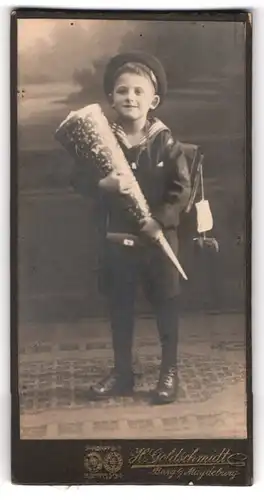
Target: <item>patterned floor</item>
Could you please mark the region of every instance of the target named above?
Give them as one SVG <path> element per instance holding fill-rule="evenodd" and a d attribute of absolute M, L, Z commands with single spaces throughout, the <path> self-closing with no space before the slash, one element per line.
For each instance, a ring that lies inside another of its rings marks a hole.
<path fill-rule="evenodd" d="M 195 328 L 190 329 L 190 319 L 183 320 L 183 332 L 179 355 L 179 392 L 177 402 L 165 407 L 150 406 L 150 395 L 157 379 L 160 360 L 159 344 L 153 333 L 153 323 L 151 319 L 141 319 L 134 346 L 135 357 L 136 389 L 134 398 L 120 398 L 97 402 L 89 398 L 89 387 L 112 367 L 112 354 L 106 322 L 88 323 L 74 326 L 74 338 L 70 331 L 69 325 L 49 325 L 44 338 L 45 328 L 36 325 L 22 331 L 20 346 L 19 381 L 22 437 L 27 438 L 38 437 L 71 438 L 94 436 L 94 432 L 105 437 L 137 437 L 149 435 L 159 437 L 180 435 L 191 436 L 193 432 L 202 432 L 204 436 L 212 433 L 211 437 L 235 435 L 241 437 L 245 435 L 245 350 L 243 338 L 243 318 L 218 317 L 207 319 L 199 317 L 191 321 Z"/>

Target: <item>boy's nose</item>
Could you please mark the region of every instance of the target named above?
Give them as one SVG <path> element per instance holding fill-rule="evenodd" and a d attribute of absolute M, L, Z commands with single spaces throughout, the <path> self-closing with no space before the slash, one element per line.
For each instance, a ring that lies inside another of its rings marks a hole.
<path fill-rule="evenodd" d="M 131 101 L 134 100 L 135 96 L 135 93 L 133 89 L 129 90 L 128 89 L 127 95 L 127 99 Z"/>

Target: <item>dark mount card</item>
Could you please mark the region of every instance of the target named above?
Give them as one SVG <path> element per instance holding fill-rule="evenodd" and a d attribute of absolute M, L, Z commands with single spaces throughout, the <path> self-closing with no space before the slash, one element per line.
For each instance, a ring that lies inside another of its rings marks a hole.
<path fill-rule="evenodd" d="M 84 11 L 45 9 L 19 9 L 11 13 L 11 307 L 12 481 L 19 484 L 102 484 L 249 485 L 253 484 L 251 349 L 251 108 L 252 14 L 238 11 L 155 12 L 133 11 Z M 139 189 L 115 184 L 114 193 L 102 182 L 106 167 L 112 171 L 129 169 Z M 161 231 L 187 278 L 171 259 L 157 232 Z M 107 64 L 120 53 L 127 55 L 114 67 Z M 64 139 L 57 132 L 63 121 Z M 139 61 L 131 52 L 141 54 Z"/>

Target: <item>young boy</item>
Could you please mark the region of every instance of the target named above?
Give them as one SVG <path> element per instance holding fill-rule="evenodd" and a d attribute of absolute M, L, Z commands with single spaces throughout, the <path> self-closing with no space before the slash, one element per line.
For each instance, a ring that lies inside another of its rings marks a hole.
<path fill-rule="evenodd" d="M 103 217 L 103 253 L 104 289 L 108 296 L 109 309 L 114 355 L 114 369 L 104 378 L 92 387 L 93 395 L 97 398 L 132 394 L 134 385 L 134 376 L 132 368 L 132 343 L 134 328 L 134 307 L 137 284 L 141 280 L 147 297 L 152 304 L 156 319 L 161 344 L 162 356 L 158 383 L 154 393 L 154 403 L 161 404 L 174 401 L 177 394 L 178 297 L 179 291 L 179 274 L 162 250 L 156 246 L 149 244 L 141 245 L 121 237 L 127 234 L 135 234 L 137 230 L 135 224 L 125 211 L 115 204 L 117 191 L 125 192 L 119 177 L 112 174 L 99 182 L 98 188 Z M 190 181 L 187 163 L 179 143 L 174 141 L 168 128 L 159 119 L 151 117 L 151 112 L 157 108 L 165 97 L 166 89 L 166 77 L 163 67 L 157 59 L 150 54 L 138 53 L 120 54 L 110 60 L 105 72 L 104 87 L 107 97 L 117 116 L 116 122 L 112 124 L 112 128 L 150 207 L 153 218 L 145 229 L 148 237 L 155 239 L 156 231 L 161 227 L 175 254 L 178 250 L 177 228 L 180 213 L 187 203 L 190 193 Z M 109 240 L 110 233 L 119 234 L 121 243 Z"/>

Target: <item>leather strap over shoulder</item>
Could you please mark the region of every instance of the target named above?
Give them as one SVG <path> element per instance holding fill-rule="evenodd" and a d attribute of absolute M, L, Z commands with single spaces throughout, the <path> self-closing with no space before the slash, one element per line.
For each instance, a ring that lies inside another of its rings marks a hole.
<path fill-rule="evenodd" d="M 184 153 L 188 163 L 191 180 L 191 192 L 188 204 L 184 212 L 189 213 L 194 203 L 200 183 L 201 179 L 202 171 L 201 169 L 204 157 L 199 146 L 197 145 L 189 144 L 185 143 L 181 143 L 181 148 Z"/>
<path fill-rule="evenodd" d="M 179 141 L 175 141 L 170 133 L 167 140 L 166 146 L 170 147 L 173 152 L 174 157 L 181 153 L 183 153 L 187 161 L 190 176 L 191 184 L 191 191 L 188 204 L 185 209 L 185 213 L 189 213 L 194 203 L 200 183 L 201 179 L 201 167 L 203 162 L 204 156 L 201 151 L 200 146 L 194 144 L 186 143 Z"/>

